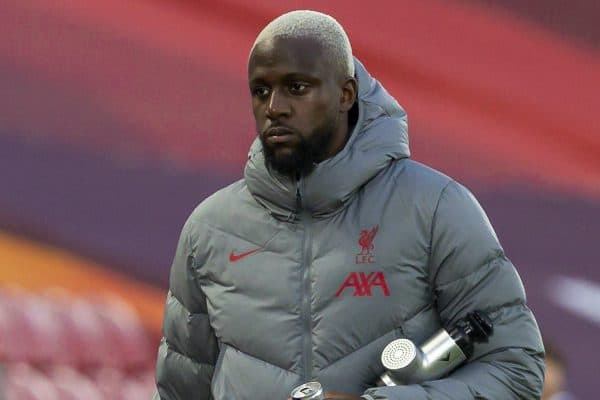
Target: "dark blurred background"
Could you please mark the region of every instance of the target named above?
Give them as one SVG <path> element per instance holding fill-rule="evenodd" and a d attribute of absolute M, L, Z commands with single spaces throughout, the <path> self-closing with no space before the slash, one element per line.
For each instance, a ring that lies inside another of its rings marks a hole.
<path fill-rule="evenodd" d="M 197 204 L 213 191 L 240 178 L 248 149 L 254 135 L 245 70 L 248 53 L 256 35 L 268 21 L 285 11 L 309 8 L 333 14 L 347 30 L 356 55 L 407 110 L 413 158 L 445 172 L 471 188 L 488 213 L 507 252 L 519 270 L 544 337 L 562 351 L 567 359 L 569 391 L 582 399 L 595 398 L 600 372 L 596 344 L 600 331 L 600 275 L 597 258 L 600 235 L 600 2 L 593 0 L 441 0 L 365 2 L 264 0 L 253 5 L 245 1 L 141 0 L 0 0 L 0 355 L 9 397 L 23 399 L 149 399 L 153 383 L 152 372 L 171 260 L 182 223 Z"/>

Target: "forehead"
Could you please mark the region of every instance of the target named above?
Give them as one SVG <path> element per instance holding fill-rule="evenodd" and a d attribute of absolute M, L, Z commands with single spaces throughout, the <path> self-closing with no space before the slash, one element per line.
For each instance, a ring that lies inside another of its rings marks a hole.
<path fill-rule="evenodd" d="M 249 80 L 274 78 L 279 75 L 296 74 L 300 74 L 323 79 L 332 74 L 332 68 L 326 56 L 326 52 L 322 45 L 315 40 L 310 38 L 294 38 L 277 37 L 264 39 L 258 42 L 253 49 L 249 59 L 248 68 Z"/>

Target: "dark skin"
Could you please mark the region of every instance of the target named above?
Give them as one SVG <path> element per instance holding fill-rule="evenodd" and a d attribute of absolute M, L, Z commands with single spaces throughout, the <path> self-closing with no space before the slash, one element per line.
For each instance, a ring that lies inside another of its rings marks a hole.
<path fill-rule="evenodd" d="M 267 161 L 271 167 L 286 175 L 293 176 L 310 173 L 315 164 L 334 156 L 343 148 L 349 136 L 348 113 L 356 99 L 357 85 L 354 77 L 344 75 L 335 63 L 315 40 L 310 38 L 286 38 L 276 37 L 261 40 L 254 48 L 250 56 L 248 66 L 249 83 L 257 133 L 261 140 Z"/>
<path fill-rule="evenodd" d="M 356 99 L 357 93 L 357 83 L 354 77 L 345 76 L 317 42 L 309 38 L 267 38 L 256 44 L 250 56 L 248 66 L 249 85 L 252 97 L 252 106 L 258 135 L 261 140 L 267 161 L 276 170 L 292 177 L 310 173 L 315 164 L 332 157 L 343 148 L 348 139 L 350 130 L 348 114 Z M 362 400 L 358 395 L 327 391 L 324 398 L 334 400 Z"/>

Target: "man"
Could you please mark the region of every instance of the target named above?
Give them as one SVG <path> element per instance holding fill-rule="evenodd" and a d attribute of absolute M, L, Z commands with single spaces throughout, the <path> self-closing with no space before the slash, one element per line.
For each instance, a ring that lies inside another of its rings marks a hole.
<path fill-rule="evenodd" d="M 442 174 L 409 159 L 406 113 L 354 57 L 344 29 L 330 16 L 310 11 L 295 11 L 276 18 L 258 36 L 249 56 L 248 77 L 258 138 L 251 147 L 243 179 L 223 189 L 201 203 L 184 226 L 173 263 L 157 369 L 158 399 L 287 399 L 293 387 L 315 379 L 323 385 L 328 399 L 532 399 L 540 397 L 543 377 L 543 348 L 534 316 L 526 306 L 522 284 L 513 266 L 504 254 L 484 212 L 467 189 Z M 487 310 L 495 327 L 489 342 L 477 346 L 470 362 L 443 379 L 406 386 L 380 387 L 374 385 L 384 370 L 380 360 L 381 351 L 391 341 L 402 336 L 421 343 L 442 327 L 448 327 L 474 309 Z"/>

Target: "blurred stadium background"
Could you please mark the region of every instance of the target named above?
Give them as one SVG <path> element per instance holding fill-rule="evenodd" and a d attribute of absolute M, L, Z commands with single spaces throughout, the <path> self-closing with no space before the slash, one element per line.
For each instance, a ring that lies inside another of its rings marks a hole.
<path fill-rule="evenodd" d="M 289 9 L 310 8 L 333 14 L 347 29 L 356 54 L 408 111 L 413 158 L 444 171 L 470 187 L 487 210 L 509 256 L 518 267 L 545 339 L 563 350 L 569 363 L 569 389 L 581 399 L 595 398 L 600 367 L 597 346 L 600 329 L 600 274 L 597 261 L 600 242 L 600 3 L 595 0 L 442 0 L 362 2 L 332 1 L 281 1 L 105 0 L 0 0 L 0 329 L 1 399 L 148 399 L 153 389 L 153 367 L 170 264 L 181 226 L 195 205 L 213 191 L 239 178 L 254 133 L 244 68 L 252 40 L 268 20 Z"/>

